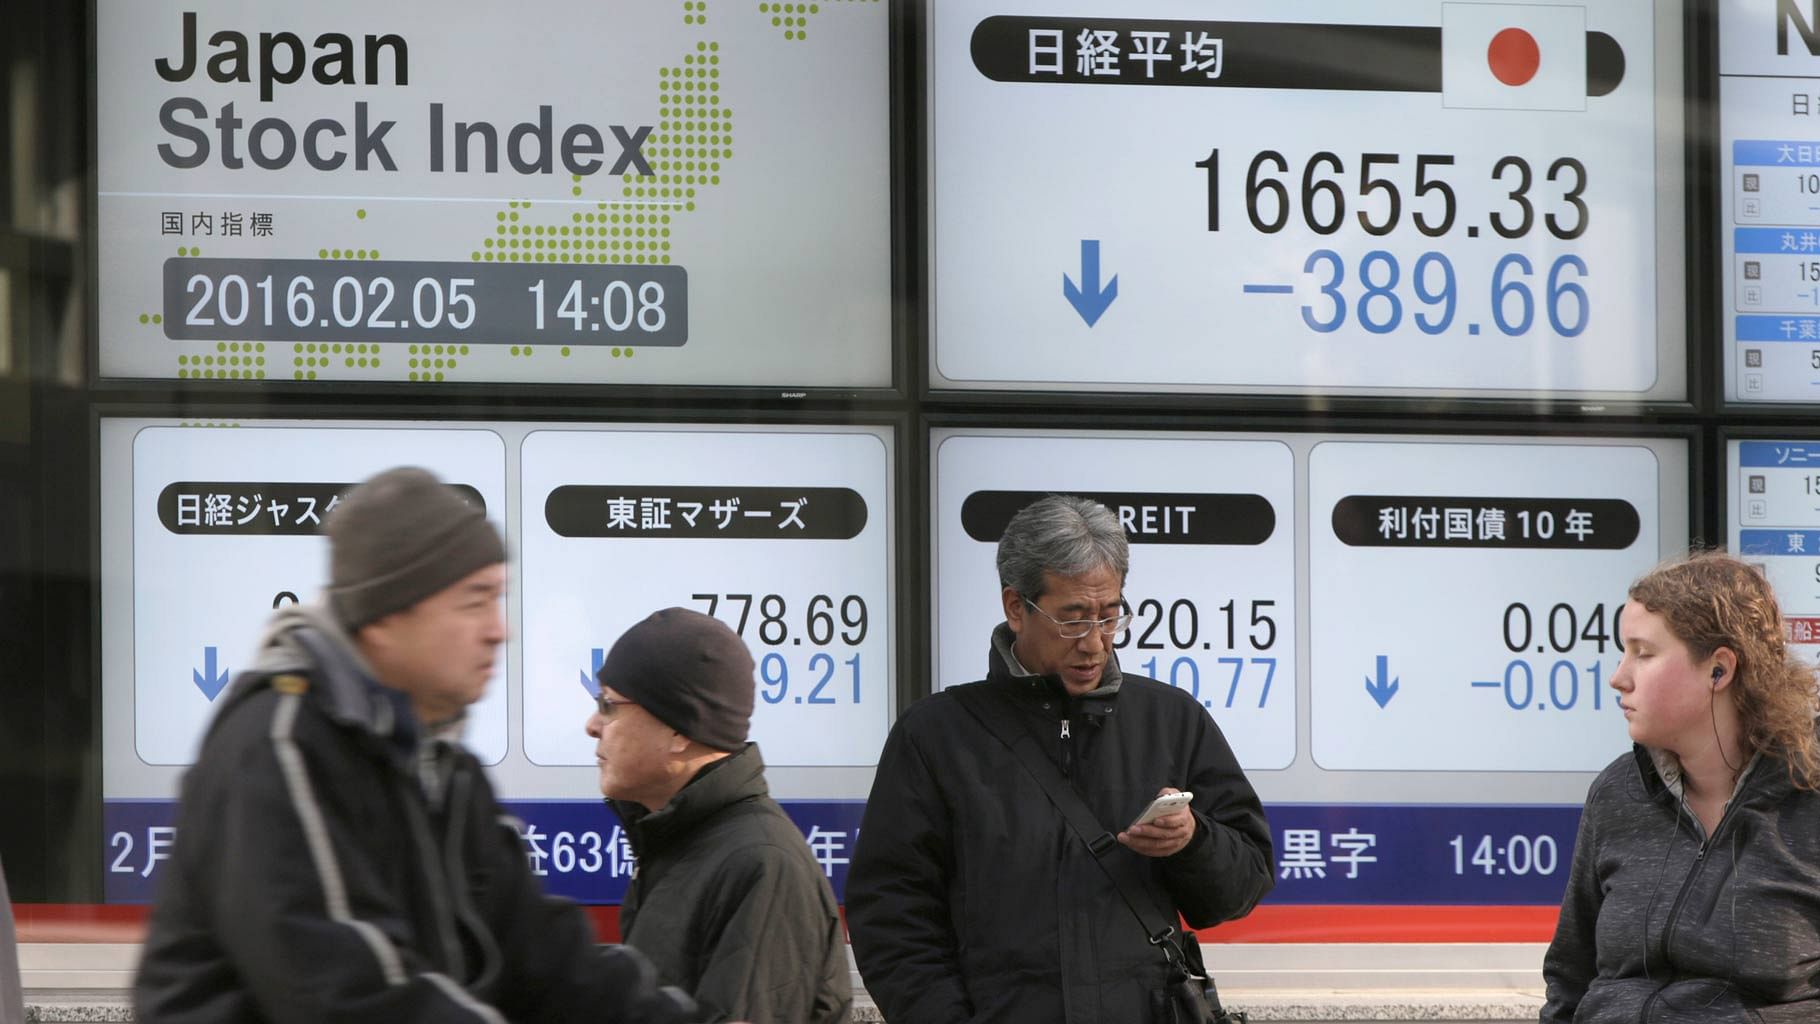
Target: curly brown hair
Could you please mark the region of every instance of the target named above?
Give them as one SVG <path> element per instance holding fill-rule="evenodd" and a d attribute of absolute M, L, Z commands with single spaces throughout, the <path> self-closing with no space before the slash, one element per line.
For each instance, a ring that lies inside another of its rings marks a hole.
<path fill-rule="evenodd" d="M 1732 694 L 1749 748 L 1782 756 L 1797 788 L 1820 789 L 1820 740 L 1816 736 L 1816 715 L 1820 710 L 1820 695 L 1814 670 L 1789 654 L 1783 617 L 1769 583 L 1758 569 L 1720 551 L 1697 552 L 1662 564 L 1632 584 L 1628 597 L 1665 619 L 1669 627 L 1698 660 L 1709 657 L 1722 646 L 1738 655 Z"/>

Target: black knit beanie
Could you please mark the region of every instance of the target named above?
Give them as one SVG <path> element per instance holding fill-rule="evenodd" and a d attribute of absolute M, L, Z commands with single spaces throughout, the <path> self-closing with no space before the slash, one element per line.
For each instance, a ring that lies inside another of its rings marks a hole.
<path fill-rule="evenodd" d="M 737 751 L 747 740 L 754 703 L 754 662 L 745 643 L 720 620 L 690 609 L 672 607 L 654 613 L 625 632 L 614 644 L 599 671 L 599 681 L 645 709 L 669 727 L 691 739 L 718 750 Z"/>
<path fill-rule="evenodd" d="M 327 591 L 330 607 L 350 632 L 392 613 L 406 609 L 483 568 L 506 561 L 502 538 L 483 512 L 425 469 L 404 466 L 380 473 L 351 490 L 329 516 L 325 528 L 330 541 L 330 581 Z"/>

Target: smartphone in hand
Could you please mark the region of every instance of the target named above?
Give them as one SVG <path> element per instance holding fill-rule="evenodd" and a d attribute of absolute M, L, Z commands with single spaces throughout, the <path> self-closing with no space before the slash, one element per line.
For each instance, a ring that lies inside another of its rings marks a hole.
<path fill-rule="evenodd" d="M 1194 797 L 1190 791 L 1157 796 L 1127 828 L 1149 823 L 1159 817 L 1173 813 L 1189 805 Z"/>

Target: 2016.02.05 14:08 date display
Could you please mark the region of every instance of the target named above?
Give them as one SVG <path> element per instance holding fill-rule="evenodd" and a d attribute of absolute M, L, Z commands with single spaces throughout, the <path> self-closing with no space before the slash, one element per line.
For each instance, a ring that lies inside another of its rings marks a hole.
<path fill-rule="evenodd" d="M 519 344 L 545 339 L 567 345 L 680 346 L 688 340 L 687 277 L 683 267 L 668 265 L 582 265 L 538 266 L 412 261 L 244 260 L 185 257 L 164 263 L 164 331 L 173 340 L 420 342 L 451 339 L 473 344 Z"/>
<path fill-rule="evenodd" d="M 1537 261 L 1528 252 L 1462 253 L 1457 242 L 1450 251 L 1434 247 L 1411 257 L 1376 247 L 1352 259 L 1333 247 L 1314 247 L 1303 261 L 1301 282 L 1255 281 L 1241 284 L 1246 295 L 1318 293 L 1318 300 L 1300 306 L 1301 320 L 1314 333 L 1332 333 L 1353 322 L 1370 334 L 1390 334 L 1408 325 L 1426 336 L 1455 331 L 1463 296 L 1479 312 L 1466 318 L 1464 334 L 1479 335 L 1488 324 L 1503 336 L 1524 336 L 1542 324 L 1557 337 L 1574 338 L 1585 332 L 1592 309 L 1584 281 L 1591 275 L 1585 259 L 1569 252 Z M 1264 235 L 1280 234 L 1294 222 L 1317 236 L 1332 236 L 1353 225 L 1372 238 L 1413 232 L 1430 239 L 1479 239 L 1482 225 L 1463 206 L 1448 173 L 1459 165 L 1453 155 L 1419 154 L 1406 166 L 1401 153 L 1364 153 L 1357 158 L 1356 188 L 1348 189 L 1347 159 L 1331 151 L 1315 152 L 1296 169 L 1281 151 L 1263 150 L 1250 159 L 1242 186 L 1242 206 L 1250 227 Z M 1468 195 L 1486 186 L 1503 195 L 1483 210 L 1483 224 L 1495 237 L 1515 241 L 1538 236 L 1566 243 L 1582 238 L 1590 225 L 1586 166 L 1574 157 L 1553 158 L 1539 175 L 1530 160 L 1517 154 L 1498 158 Z M 1205 170 L 1208 231 L 1222 230 L 1221 150 L 1194 165 Z M 1483 281 L 1478 264 L 1490 258 Z M 1409 215 L 1405 217 L 1405 185 L 1409 190 Z"/>

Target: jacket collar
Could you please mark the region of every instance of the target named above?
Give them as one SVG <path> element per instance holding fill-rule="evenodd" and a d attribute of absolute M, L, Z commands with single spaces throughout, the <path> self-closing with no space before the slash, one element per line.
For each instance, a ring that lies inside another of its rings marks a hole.
<path fill-rule="evenodd" d="M 1110 651 L 1098 688 L 1078 697 L 1070 695 L 1058 676 L 1033 674 L 1023 667 L 1014 654 L 1012 646 L 1016 638 L 1007 623 L 1001 622 L 992 632 L 987 680 L 1015 692 L 1078 701 L 1082 710 L 1092 714 L 1108 713 L 1122 686 L 1122 674 L 1117 662 L 1116 652 Z"/>
<path fill-rule="evenodd" d="M 1685 797 L 1685 784 L 1679 759 L 1671 751 L 1633 743 L 1633 758 L 1646 794 L 1650 799 L 1680 804 Z M 1728 801 L 1735 801 L 1742 795 L 1764 795 L 1779 800 L 1792 788 L 1785 759 L 1759 750 L 1751 756 L 1740 773 Z"/>
<path fill-rule="evenodd" d="M 285 606 L 273 615 L 261 640 L 252 671 L 242 675 L 234 684 L 234 694 L 263 687 L 273 675 L 293 673 L 309 676 L 325 713 L 338 724 L 375 737 L 405 755 L 416 750 L 422 730 L 404 692 L 380 684 L 346 631 L 323 604 Z"/>
<path fill-rule="evenodd" d="M 636 854 L 642 857 L 683 840 L 701 824 L 728 806 L 769 795 L 762 757 L 757 743 L 748 742 L 738 752 L 704 766 L 664 807 L 652 812 L 637 803 L 610 799 L 606 801 L 625 824 Z"/>

